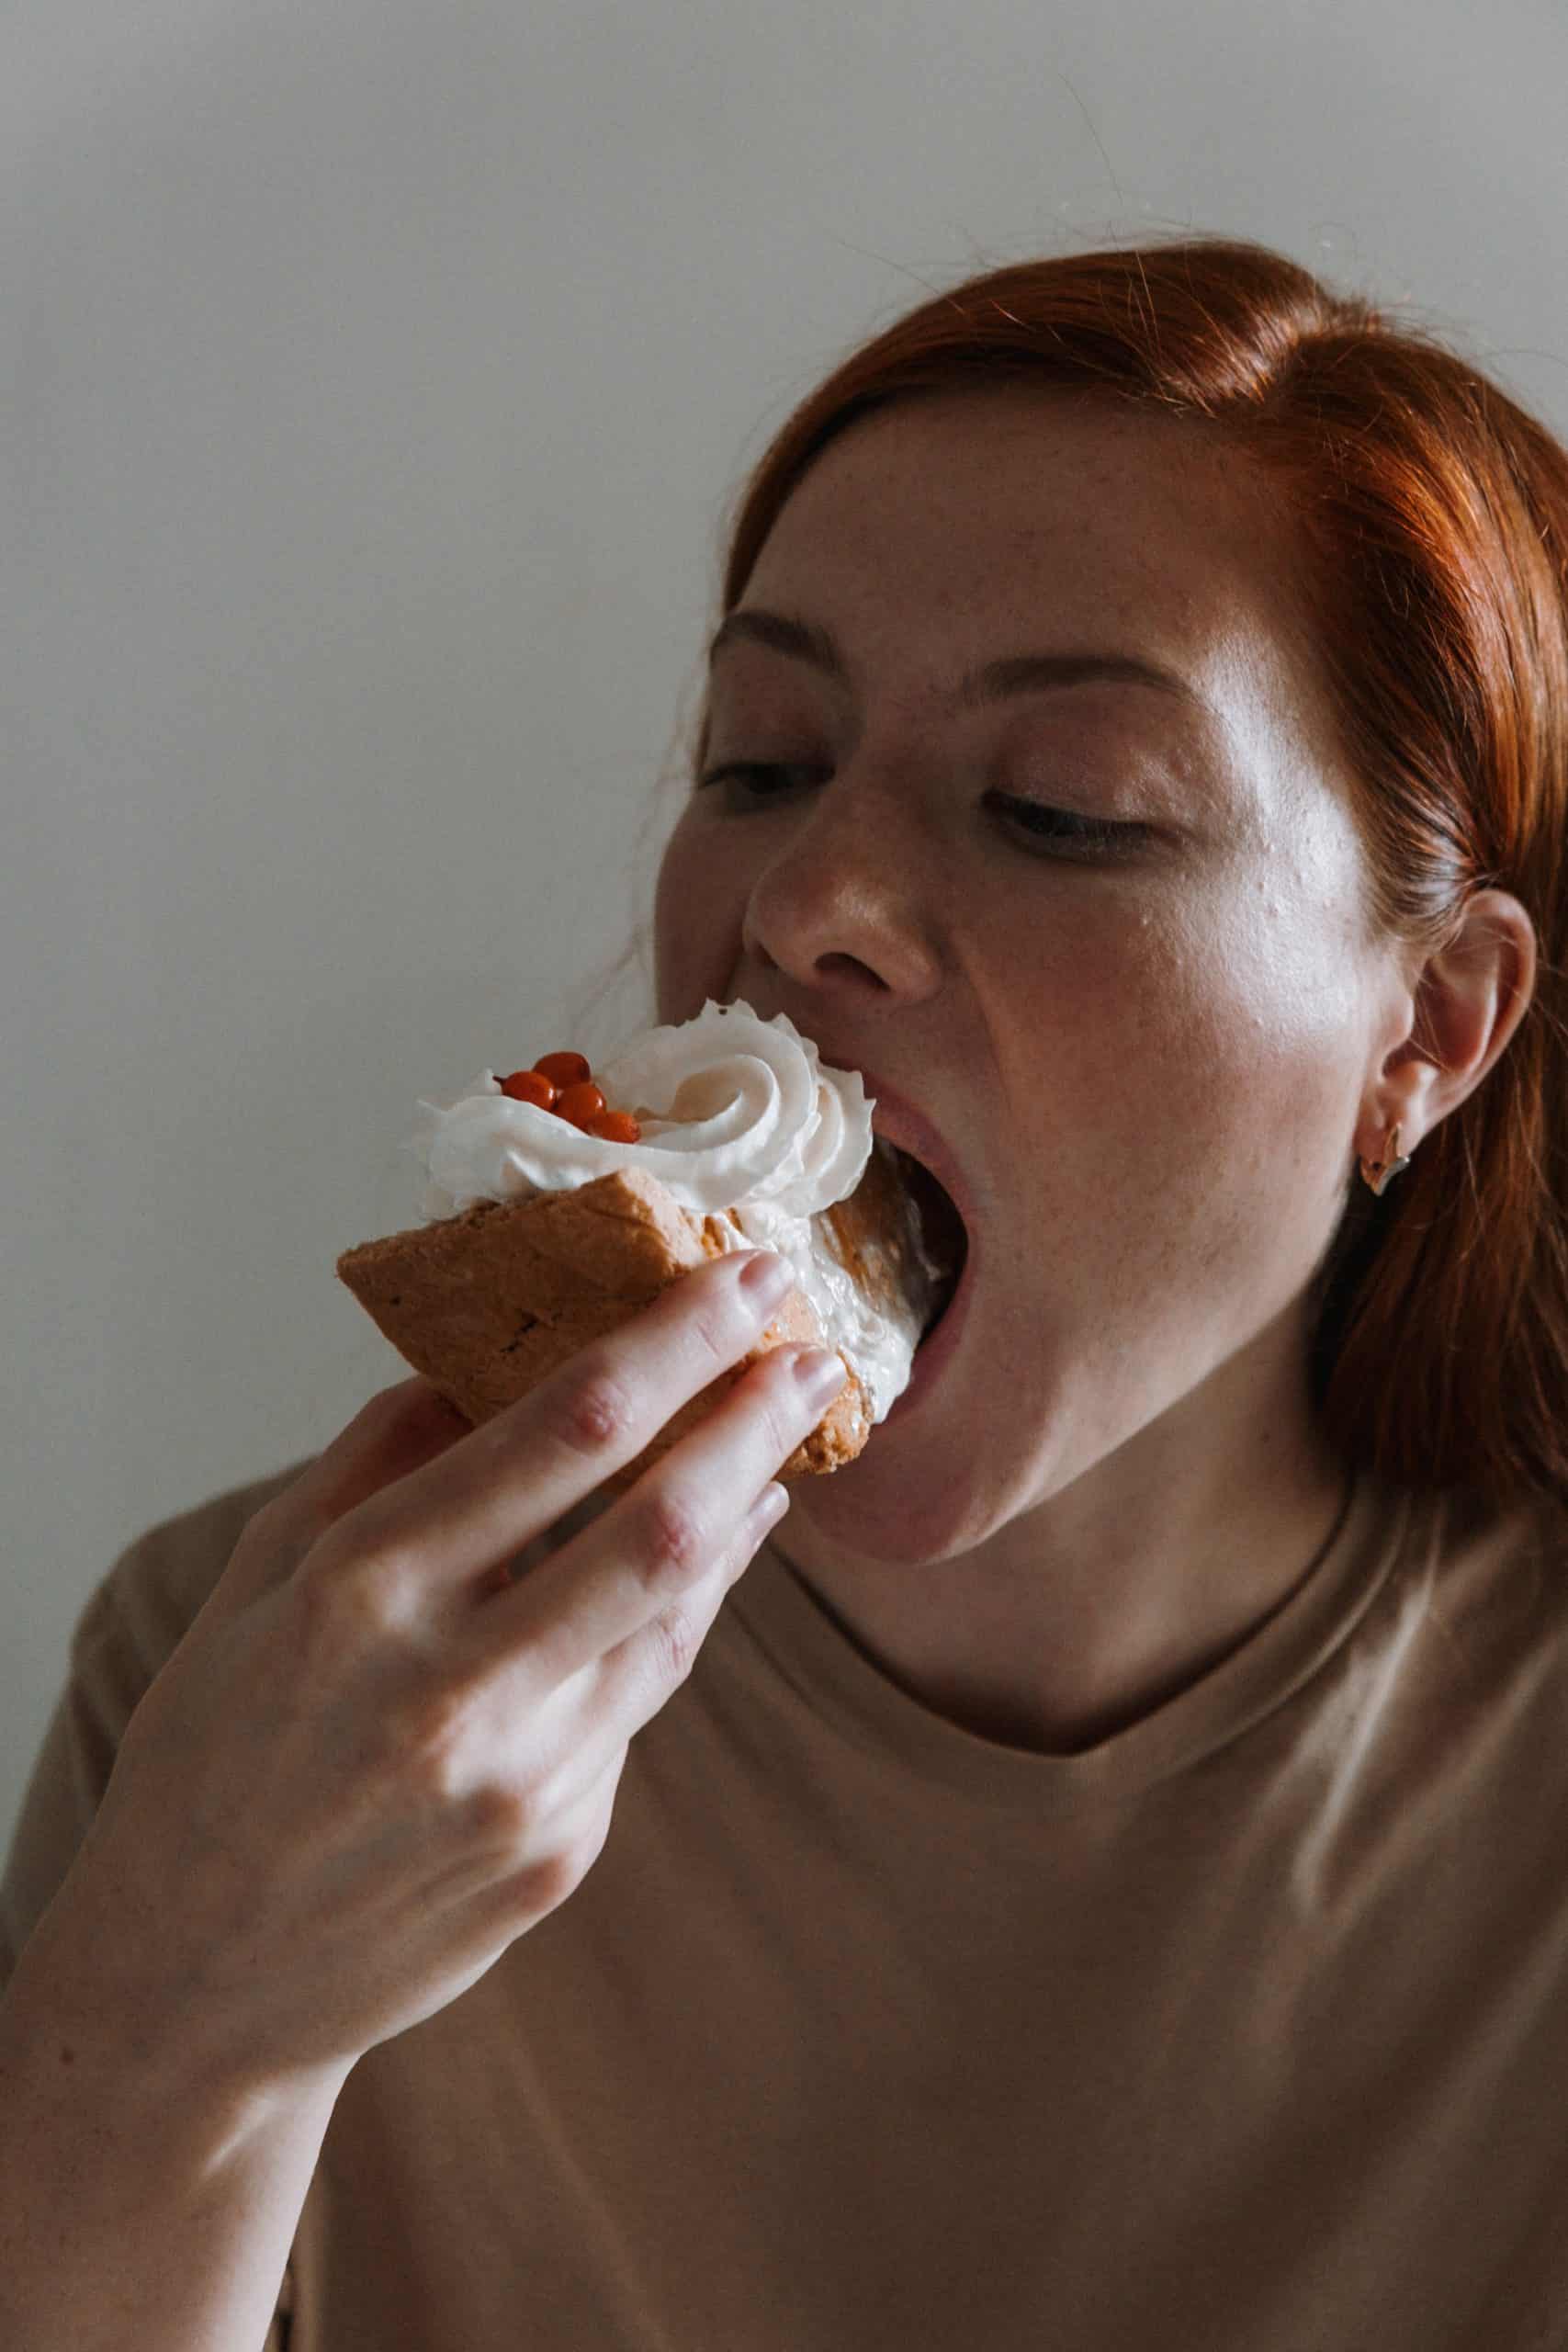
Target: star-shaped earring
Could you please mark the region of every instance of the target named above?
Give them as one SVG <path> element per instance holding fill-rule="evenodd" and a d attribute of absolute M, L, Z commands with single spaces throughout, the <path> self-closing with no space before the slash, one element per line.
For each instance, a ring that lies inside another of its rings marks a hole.
<path fill-rule="evenodd" d="M 1389 1181 L 1411 1164 L 1409 1156 L 1398 1157 L 1400 1127 L 1397 1124 L 1392 1130 L 1386 1148 L 1386 1158 L 1372 1163 L 1362 1158 L 1360 1164 L 1363 1178 L 1376 1195 L 1382 1195 Z"/>

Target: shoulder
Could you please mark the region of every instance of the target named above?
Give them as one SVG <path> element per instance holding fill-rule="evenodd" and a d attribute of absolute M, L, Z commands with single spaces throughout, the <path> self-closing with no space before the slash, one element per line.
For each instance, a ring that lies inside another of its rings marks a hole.
<path fill-rule="evenodd" d="M 1495 1499 L 1465 1487 L 1424 1493 L 1416 1498 L 1417 1542 L 1435 1590 L 1457 1610 L 1535 1623 L 1539 1627 L 1568 1623 L 1568 1499 L 1535 1493 L 1510 1499 Z"/>
<path fill-rule="evenodd" d="M 1556 1718 L 1568 1683 L 1568 1500 L 1537 1493 L 1501 1502 L 1459 1487 L 1417 1498 L 1406 1568 L 1420 1590 L 1423 1618 L 1460 1682 L 1484 1687 L 1528 1715 L 1538 1703 Z"/>

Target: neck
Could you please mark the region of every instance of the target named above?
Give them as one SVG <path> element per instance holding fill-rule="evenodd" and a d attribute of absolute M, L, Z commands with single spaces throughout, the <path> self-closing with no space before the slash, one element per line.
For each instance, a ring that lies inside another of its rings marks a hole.
<path fill-rule="evenodd" d="M 1044 1499 L 1015 1514 L 979 1545 L 946 1559 L 913 1565 L 850 1552 L 828 1538 L 801 1494 L 773 1548 L 878 1668 L 924 1705 L 980 1736 L 1039 1752 L 1071 1753 L 1100 1743 L 1152 1713 L 1213 1669 L 1261 1628 L 1311 1575 L 1340 1521 L 1350 1481 L 1313 1426 L 1302 1382 L 1287 1376 L 1276 1404 L 1233 1424 L 1232 1442 L 1196 1454 L 1189 1440 L 1194 1426 L 1214 1430 L 1213 1384 Z M 1251 1363 L 1232 1385 L 1245 1394 L 1258 1367 Z"/>

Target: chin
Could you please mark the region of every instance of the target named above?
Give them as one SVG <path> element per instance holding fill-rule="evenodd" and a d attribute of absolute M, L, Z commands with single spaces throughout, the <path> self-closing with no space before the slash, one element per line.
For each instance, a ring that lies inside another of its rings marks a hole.
<path fill-rule="evenodd" d="M 793 1483 L 791 1510 L 780 1529 L 779 1545 L 787 1555 L 791 1524 L 799 1518 L 823 1544 L 872 1561 L 917 1566 L 939 1564 L 977 1548 L 1014 1513 L 997 1507 L 997 1489 L 973 1448 L 933 1444 L 929 1431 L 918 1442 L 903 1442 L 897 1426 L 873 1431 L 861 1455 L 830 1475 Z M 954 1477 L 953 1459 L 964 1461 L 965 1476 Z"/>

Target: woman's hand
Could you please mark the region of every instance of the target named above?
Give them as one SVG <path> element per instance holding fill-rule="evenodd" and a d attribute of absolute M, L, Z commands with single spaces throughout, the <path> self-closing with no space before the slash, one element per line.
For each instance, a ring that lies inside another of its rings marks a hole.
<path fill-rule="evenodd" d="M 776 1348 L 589 1526 L 514 1584 L 505 1564 L 639 1453 L 679 1408 L 750 1350 L 778 1303 L 746 1279 L 779 1261 L 753 1253 L 714 1261 L 671 1285 L 646 1312 L 581 1351 L 517 1405 L 472 1431 L 422 1379 L 378 1394 L 296 1483 L 254 1517 L 217 1587 L 130 1720 L 103 1802 L 47 1926 L 106 1973 L 105 1996 L 149 2031 L 178 2032 L 224 2077 L 261 2093 L 284 2083 L 342 2078 L 362 2053 L 447 2005 L 577 1887 L 603 1849 L 628 1742 L 684 1679 L 725 1596 L 784 1506 L 766 1483 L 818 1419 L 842 1377 L 812 1394 L 795 1374 L 798 1349 Z"/>

